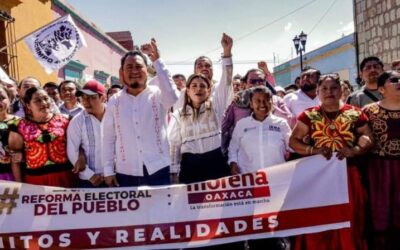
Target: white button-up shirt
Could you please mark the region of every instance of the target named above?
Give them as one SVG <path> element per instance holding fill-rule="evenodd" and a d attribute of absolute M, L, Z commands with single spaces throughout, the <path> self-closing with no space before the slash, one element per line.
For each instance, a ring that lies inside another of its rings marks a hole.
<path fill-rule="evenodd" d="M 165 167 L 170 165 L 169 147 L 167 139 L 166 122 L 165 116 L 168 108 L 172 106 L 177 100 L 178 96 L 177 90 L 168 71 L 160 59 L 154 62 L 154 66 L 157 72 L 156 85 L 148 83 L 147 87 L 139 94 L 135 96 L 128 94 L 126 88 L 120 91 L 112 97 L 108 103 L 106 111 L 103 120 L 103 159 L 104 177 L 115 175 L 115 172 L 127 175 L 136 176 L 143 176 L 143 164 L 150 175 Z"/>
<path fill-rule="evenodd" d="M 271 114 L 262 122 L 256 120 L 251 116 L 241 119 L 237 124 L 233 132 L 232 138 L 229 147 L 229 163 L 236 162 L 241 170 L 242 173 L 250 172 L 254 172 L 260 169 L 264 168 L 285 162 L 284 154 L 289 148 L 288 143 L 291 131 L 287 121 Z"/>
<path fill-rule="evenodd" d="M 88 180 L 95 174 L 103 174 L 102 159 L 102 134 L 101 130 L 102 124 L 97 118 L 83 110 L 73 118 L 69 124 L 67 131 L 67 151 L 68 157 L 70 161 L 74 166 L 77 161 L 79 154 L 79 148 L 81 147 L 84 152 L 86 160 L 86 168 L 79 173 L 79 178 L 83 180 Z M 89 123 L 85 121 L 88 117 L 91 122 Z M 89 161 L 92 161 L 91 166 L 89 166 Z M 92 132 L 88 131 L 92 129 Z"/>
<path fill-rule="evenodd" d="M 299 115 L 306 109 L 312 107 L 317 106 L 321 103 L 318 97 L 315 97 L 313 100 L 300 89 L 295 92 L 289 94 L 284 97 L 283 100 L 286 104 L 286 105 L 289 109 L 293 115 L 293 119 L 297 119 L 298 115 Z"/>

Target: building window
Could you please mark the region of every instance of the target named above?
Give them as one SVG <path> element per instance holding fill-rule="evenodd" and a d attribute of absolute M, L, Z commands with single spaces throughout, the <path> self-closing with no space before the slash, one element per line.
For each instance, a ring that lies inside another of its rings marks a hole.
<path fill-rule="evenodd" d="M 114 76 L 112 76 L 111 79 L 111 85 L 121 85 L 119 81 L 119 78 L 118 78 Z"/>
<path fill-rule="evenodd" d="M 103 71 L 95 70 L 94 73 L 94 78 L 98 81 L 103 84 L 106 84 L 107 82 L 107 78 L 108 78 L 110 74 L 106 73 Z"/>
<path fill-rule="evenodd" d="M 78 82 L 83 78 L 83 71 L 87 66 L 83 64 L 78 61 L 71 60 L 64 68 L 64 76 L 65 80 L 70 80 Z"/>

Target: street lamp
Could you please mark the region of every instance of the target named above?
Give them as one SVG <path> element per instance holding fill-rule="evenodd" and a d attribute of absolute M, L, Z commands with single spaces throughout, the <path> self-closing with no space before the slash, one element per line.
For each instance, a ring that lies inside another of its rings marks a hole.
<path fill-rule="evenodd" d="M 297 37 L 297 35 L 293 38 L 293 42 L 296 50 L 297 55 L 301 54 L 300 55 L 300 68 L 302 72 L 303 70 L 303 52 L 305 52 L 305 46 L 307 39 L 307 35 L 302 31 Z"/>

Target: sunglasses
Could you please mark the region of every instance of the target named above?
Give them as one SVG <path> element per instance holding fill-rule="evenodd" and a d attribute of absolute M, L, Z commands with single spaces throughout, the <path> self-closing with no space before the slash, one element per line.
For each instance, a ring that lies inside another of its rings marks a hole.
<path fill-rule="evenodd" d="M 249 79 L 249 83 L 253 85 L 260 84 L 264 84 L 265 82 L 265 80 L 263 79 Z"/>

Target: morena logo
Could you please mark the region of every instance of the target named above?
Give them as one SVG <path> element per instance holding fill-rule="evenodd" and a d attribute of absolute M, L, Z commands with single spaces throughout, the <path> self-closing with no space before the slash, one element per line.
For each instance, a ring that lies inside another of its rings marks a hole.
<path fill-rule="evenodd" d="M 271 196 L 268 184 L 267 175 L 265 171 L 259 171 L 261 172 L 243 174 L 215 180 L 191 184 L 187 186 L 189 204 L 201 203 L 218 202 L 232 200 L 256 198 L 267 197 Z"/>

